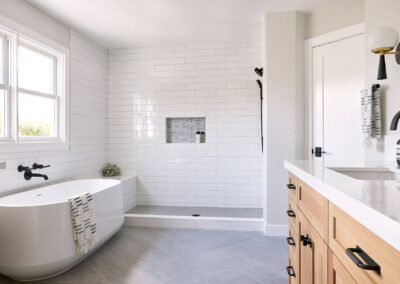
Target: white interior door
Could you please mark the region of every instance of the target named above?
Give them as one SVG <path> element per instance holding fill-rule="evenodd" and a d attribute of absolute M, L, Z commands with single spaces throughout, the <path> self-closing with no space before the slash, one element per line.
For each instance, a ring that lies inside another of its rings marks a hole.
<path fill-rule="evenodd" d="M 313 48 L 312 54 L 312 146 L 314 150 L 313 159 L 336 160 L 362 160 L 364 156 L 363 141 L 361 122 L 360 90 L 364 87 L 365 57 L 365 35 L 356 36 Z M 320 147 L 323 153 L 320 157 L 316 157 L 315 151 L 316 147 Z"/>

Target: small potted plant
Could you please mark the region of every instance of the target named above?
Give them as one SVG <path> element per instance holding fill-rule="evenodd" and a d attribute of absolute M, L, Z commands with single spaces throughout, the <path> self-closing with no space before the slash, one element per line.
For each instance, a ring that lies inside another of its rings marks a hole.
<path fill-rule="evenodd" d="M 116 164 L 107 163 L 103 169 L 102 170 L 102 176 L 105 177 L 113 177 L 121 175 L 120 170 Z"/>

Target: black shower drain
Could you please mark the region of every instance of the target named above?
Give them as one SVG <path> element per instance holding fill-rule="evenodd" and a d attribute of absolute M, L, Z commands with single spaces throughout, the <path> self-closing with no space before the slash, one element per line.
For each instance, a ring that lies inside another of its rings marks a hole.
<path fill-rule="evenodd" d="M 192 214 L 193 217 L 200 217 L 200 214 Z"/>

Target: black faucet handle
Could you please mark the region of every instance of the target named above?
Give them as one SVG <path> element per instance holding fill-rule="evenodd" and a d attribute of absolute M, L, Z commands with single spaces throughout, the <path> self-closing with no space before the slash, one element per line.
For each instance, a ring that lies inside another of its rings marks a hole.
<path fill-rule="evenodd" d="M 28 167 L 26 167 L 22 165 L 19 165 L 17 169 L 18 169 L 18 172 L 22 172 L 31 169 Z"/>
<path fill-rule="evenodd" d="M 50 165 L 47 165 L 45 166 L 41 164 L 34 163 L 32 166 L 32 169 L 41 169 L 50 167 Z"/>

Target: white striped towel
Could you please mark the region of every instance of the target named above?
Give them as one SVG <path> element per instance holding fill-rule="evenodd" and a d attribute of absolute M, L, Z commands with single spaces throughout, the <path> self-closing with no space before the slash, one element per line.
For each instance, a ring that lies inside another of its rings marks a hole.
<path fill-rule="evenodd" d="M 382 128 L 381 115 L 381 102 L 380 93 L 379 89 L 376 89 L 372 86 L 368 86 L 361 91 L 361 106 L 362 130 L 364 137 L 364 142 L 367 143 L 369 139 L 374 138 L 380 138 L 382 133 L 381 126 Z"/>
<path fill-rule="evenodd" d="M 73 231 L 73 235 L 74 239 L 77 243 L 77 251 L 80 252 L 87 253 L 96 241 L 96 224 L 93 206 L 93 201 L 92 197 L 90 193 L 84 193 L 82 194 L 68 199 L 71 208 L 71 212 Z"/>

